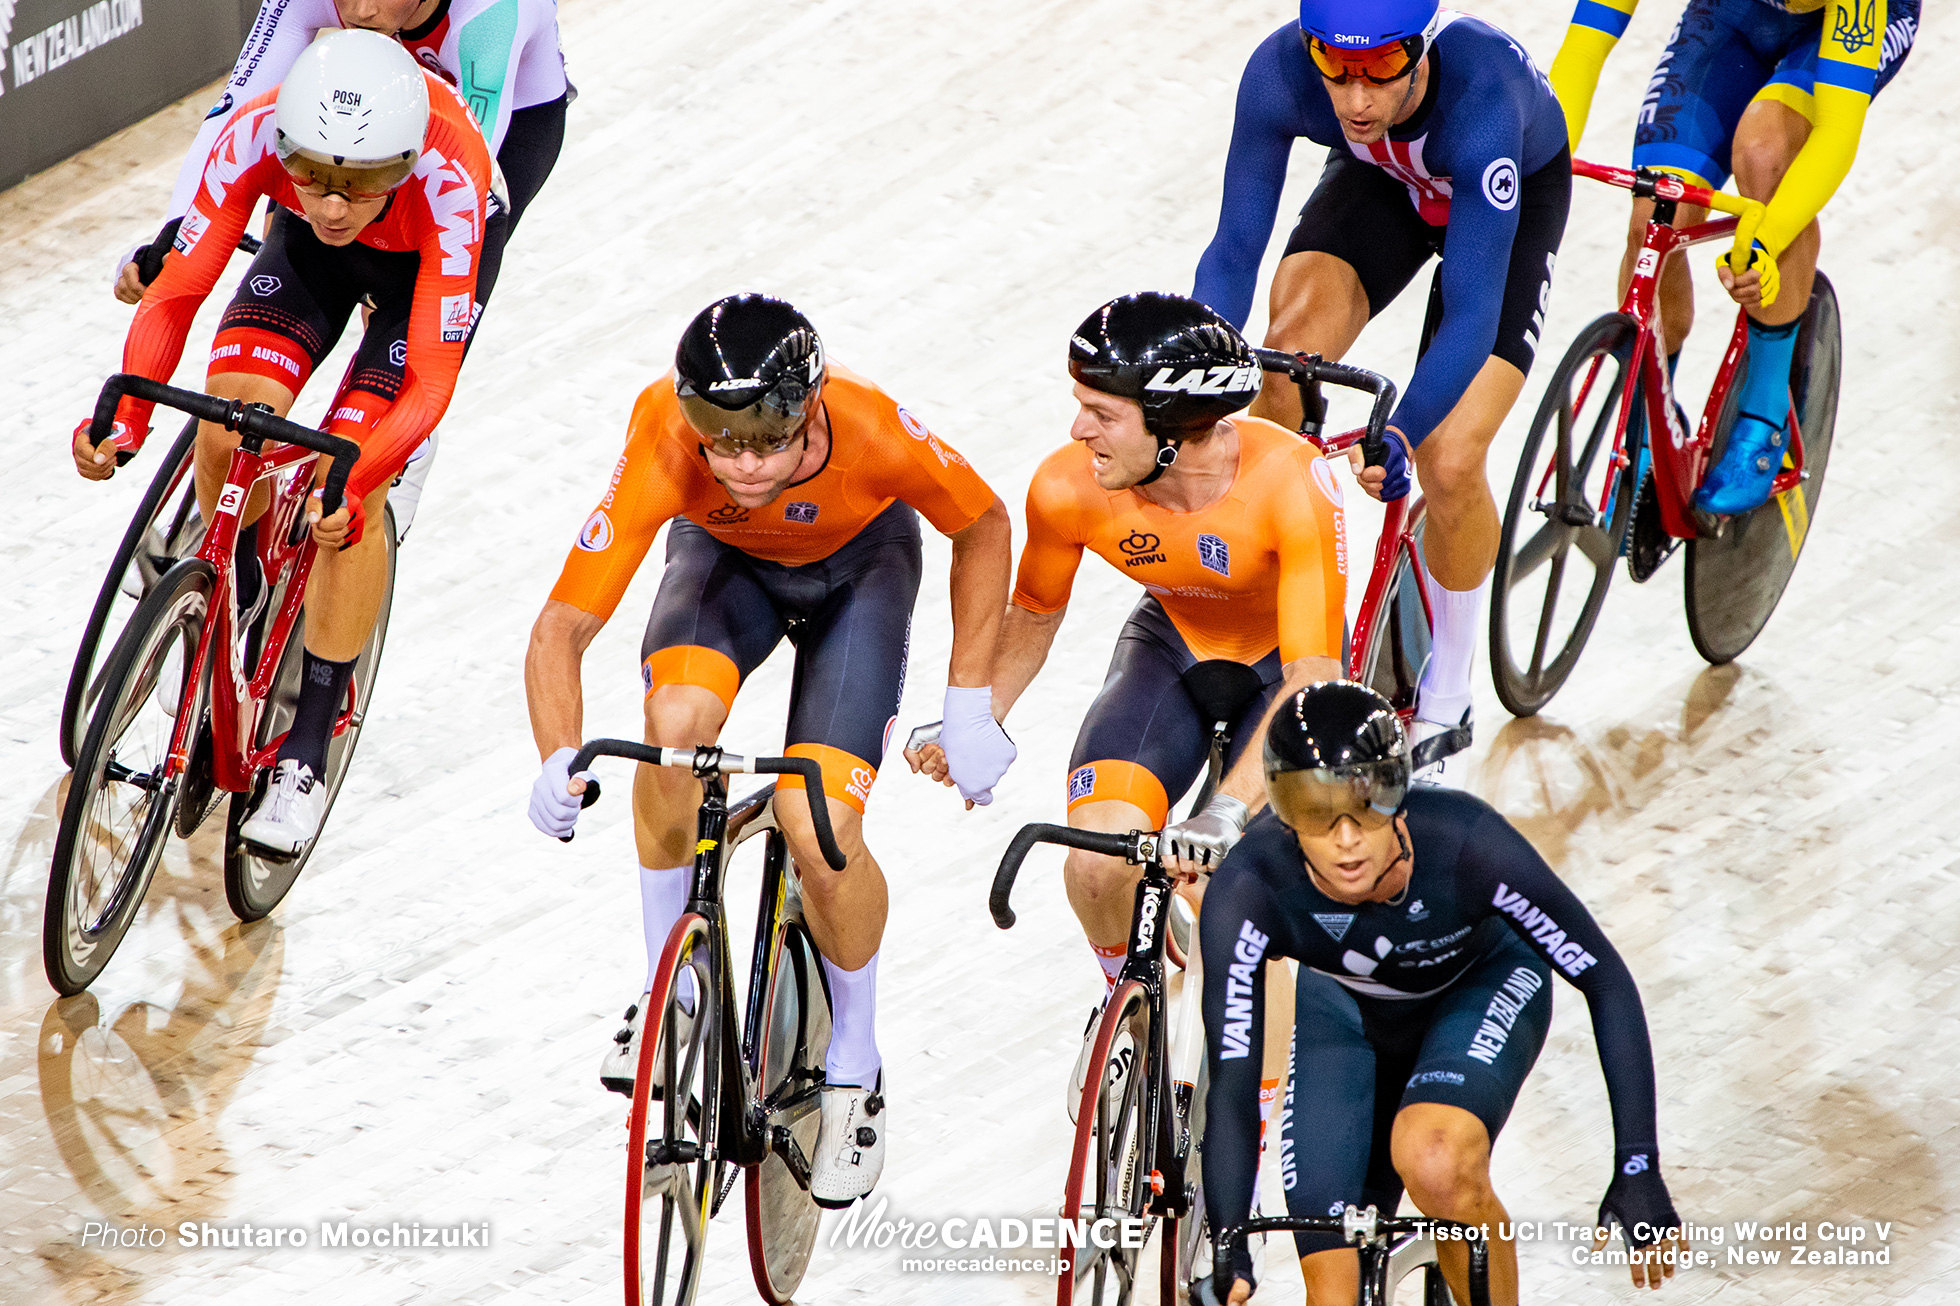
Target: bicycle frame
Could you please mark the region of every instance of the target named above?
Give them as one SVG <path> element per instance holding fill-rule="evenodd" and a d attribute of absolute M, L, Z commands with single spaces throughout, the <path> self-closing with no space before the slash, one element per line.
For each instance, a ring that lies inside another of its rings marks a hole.
<path fill-rule="evenodd" d="M 1350 680 L 1366 683 L 1363 662 L 1374 631 L 1383 615 L 1389 585 L 1393 582 L 1401 560 L 1406 557 L 1418 580 L 1417 588 L 1426 623 L 1433 627 L 1434 620 L 1428 589 L 1429 579 L 1410 524 L 1425 500 L 1406 496 L 1385 504 L 1383 524 L 1375 546 L 1372 568 L 1349 641 L 1346 674 Z M 1368 432 L 1362 428 L 1323 439 L 1310 434 L 1305 435 L 1327 455 L 1341 453 L 1364 440 Z"/>
<path fill-rule="evenodd" d="M 1697 429 L 1691 434 L 1680 429 L 1674 410 L 1674 393 L 1660 346 L 1661 312 L 1657 289 L 1661 269 L 1678 250 L 1734 236 L 1739 218 L 1728 216 L 1678 229 L 1671 225 L 1680 203 L 1739 214 L 1742 201 L 1649 169 L 1628 170 L 1574 160 L 1573 173 L 1629 190 L 1635 197 L 1656 200 L 1620 311 L 1637 325 L 1634 355 L 1624 366 L 1639 379 L 1662 526 L 1672 538 L 1689 539 L 1705 533 L 1696 523 L 1691 499 L 1708 467 L 1715 431 L 1747 346 L 1747 314 L 1740 310 Z M 1611 471 L 1602 490 L 1597 523 L 1610 522 L 1623 471 L 1633 460 L 1626 446 L 1633 408 L 1633 385 L 1622 393 L 1615 421 Z M 1771 496 L 1783 494 L 1804 480 L 1802 435 L 1793 400 L 1788 416 L 1789 463 L 1772 482 Z M 1594 361 L 1573 408 L 1582 408 L 1599 374 L 1600 360 Z M 1541 503 L 1553 469 L 1549 466 L 1533 496 Z M 1660 430 L 1669 433 L 1666 441 L 1650 438 Z"/>

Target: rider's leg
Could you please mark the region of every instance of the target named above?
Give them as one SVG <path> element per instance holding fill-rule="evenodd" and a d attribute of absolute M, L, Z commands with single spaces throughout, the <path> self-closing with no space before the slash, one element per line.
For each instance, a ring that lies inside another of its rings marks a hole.
<path fill-rule="evenodd" d="M 779 796 L 774 810 L 798 870 L 805 918 L 822 957 L 832 996 L 832 1036 L 825 1063 L 828 1082 L 874 1088 L 882 1062 L 875 1040 L 876 963 L 888 912 L 888 887 L 881 868 L 862 840 L 862 814 L 850 803 L 826 796 L 826 807 L 835 840 L 847 859 L 843 871 L 833 870 L 824 860 L 803 793 L 793 788 Z"/>
<path fill-rule="evenodd" d="M 1377 1048 L 1365 1027 L 1359 1000 L 1335 980 L 1302 967 L 1298 973 L 1294 1045 L 1299 1065 L 1312 1068 L 1312 1101 L 1282 1116 L 1280 1132 L 1280 1161 L 1287 1211 L 1297 1217 L 1337 1217 L 1348 1204 L 1394 1211 L 1400 1195 L 1393 1172 L 1386 1164 L 1388 1121 L 1406 1077 L 1407 1055 Z M 1358 1257 L 1338 1235 L 1301 1233 L 1294 1240 L 1310 1306 L 1352 1306 L 1357 1297 Z"/>
<path fill-rule="evenodd" d="M 1455 726 L 1472 703 L 1471 671 L 1491 569 L 1495 559 L 1500 523 L 1485 469 L 1487 449 L 1522 389 L 1525 375 L 1512 363 L 1495 356 L 1488 358 L 1458 404 L 1417 449 L 1414 462 L 1428 504 L 1423 553 L 1428 566 L 1433 627 L 1432 650 L 1419 687 L 1419 718 L 1436 727 Z"/>
<path fill-rule="evenodd" d="M 1440 247 L 1443 229 L 1423 220 L 1400 181 L 1343 150 L 1331 152 L 1291 234 L 1272 285 L 1267 347 L 1341 359 L 1369 320 L 1389 304 Z M 1298 389 L 1282 375 L 1268 373 L 1252 414 L 1297 430 L 1301 416 Z"/>
<path fill-rule="evenodd" d="M 1423 551 L 1431 581 L 1429 595 L 1433 624 L 1432 652 L 1419 685 L 1415 744 L 1459 724 L 1471 705 L 1471 669 L 1483 631 L 1482 617 L 1501 526 L 1485 466 L 1489 445 L 1519 395 L 1542 334 L 1556 258 L 1570 205 L 1571 176 L 1564 152 L 1522 180 L 1518 198 L 1518 221 L 1508 259 L 1493 346 L 1458 402 L 1414 452 L 1417 476 L 1428 502 Z M 1453 332 L 1446 312 L 1429 347 L 1442 349 Z M 1438 285 L 1448 282 L 1452 253 L 1446 247 Z M 1446 782 L 1461 783 L 1462 773 L 1457 770 Z"/>
<path fill-rule="evenodd" d="M 1799 321 L 1809 299 L 1821 240 L 1818 222 L 1814 218 L 1777 258 L 1780 287 L 1775 303 L 1748 308 L 1747 367 L 1737 396 L 1737 416 L 1721 459 L 1708 473 L 1696 496 L 1696 505 L 1709 512 L 1734 513 L 1750 511 L 1767 499 L 1771 483 L 1784 461 L 1790 375 Z M 1763 98 L 1750 104 L 1737 126 L 1732 151 L 1737 188 L 1746 197 L 1768 201 L 1811 132 L 1808 119 L 1781 101 Z"/>
<path fill-rule="evenodd" d="M 648 960 L 644 992 L 649 989 L 669 932 L 684 910 L 691 883 L 697 811 L 701 796 L 701 784 L 687 771 L 641 764 L 635 770 L 633 798 L 636 849 L 638 854 L 644 933 Z M 660 747 L 688 748 L 716 743 L 728 710 L 721 697 L 710 689 L 688 682 L 657 685 L 644 701 L 645 743 Z"/>
<path fill-rule="evenodd" d="M 1427 1216 L 1483 1226 L 1489 1237 L 1490 1300 L 1493 1306 L 1515 1306 L 1518 1300 L 1516 1248 L 1513 1239 L 1502 1237 L 1510 1218 L 1489 1182 L 1490 1140 L 1483 1122 L 1474 1113 L 1459 1107 L 1430 1102 L 1414 1102 L 1397 1113 L 1391 1137 L 1391 1156 L 1414 1204 Z M 1438 1241 L 1437 1260 L 1456 1300 L 1469 1301 L 1468 1254 L 1465 1244 L 1453 1241 Z"/>
<path fill-rule="evenodd" d="M 1270 320 L 1264 343 L 1267 348 L 1297 353 L 1315 353 L 1332 360 L 1340 360 L 1351 347 L 1370 318 L 1369 299 L 1353 266 L 1333 254 L 1308 250 L 1283 257 L 1274 275 L 1270 295 Z M 1266 373 L 1260 397 L 1251 405 L 1251 415 L 1271 420 L 1291 430 L 1298 430 L 1302 416 L 1299 388 L 1282 374 Z"/>

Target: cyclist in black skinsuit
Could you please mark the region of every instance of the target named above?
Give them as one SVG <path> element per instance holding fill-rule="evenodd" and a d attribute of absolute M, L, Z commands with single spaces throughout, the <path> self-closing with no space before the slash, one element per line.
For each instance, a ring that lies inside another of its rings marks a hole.
<path fill-rule="evenodd" d="M 1211 879 L 1200 926 L 1205 968 L 1204 1012 L 1210 1073 L 1204 1143 L 1207 1215 L 1215 1232 L 1247 1219 L 1258 1157 L 1264 963 L 1284 956 L 1299 962 L 1292 1093 L 1280 1153 L 1288 1209 L 1298 1216 L 1339 1215 L 1347 1203 L 1394 1213 L 1405 1182 L 1416 1205 L 1427 1215 L 1496 1227 L 1510 1219 L 1489 1186 L 1489 1152 L 1546 1037 L 1554 971 L 1586 995 L 1610 1099 L 1616 1147 L 1614 1175 L 1598 1220 L 1618 1219 L 1632 1245 L 1643 1248 L 1679 1225 L 1658 1165 L 1655 1080 L 1647 1026 L 1634 978 L 1586 909 L 1505 818 L 1473 795 L 1410 784 L 1407 744 L 1388 701 L 1357 684 L 1323 681 L 1296 694 L 1274 717 L 1264 745 L 1269 805 Z M 1295 1239 L 1313 1306 L 1355 1301 L 1358 1261 L 1334 1236 L 1298 1234 Z M 1515 1247 L 1492 1236 L 1491 1285 L 1494 1306 L 1517 1301 Z M 1249 1260 L 1215 1271 L 1216 1300 L 1243 1300 L 1251 1288 Z M 1469 1301 L 1465 1249 L 1448 1243 L 1438 1253 L 1458 1301 Z M 1635 1283 L 1658 1287 L 1674 1266 L 1650 1253 L 1631 1267 Z"/>

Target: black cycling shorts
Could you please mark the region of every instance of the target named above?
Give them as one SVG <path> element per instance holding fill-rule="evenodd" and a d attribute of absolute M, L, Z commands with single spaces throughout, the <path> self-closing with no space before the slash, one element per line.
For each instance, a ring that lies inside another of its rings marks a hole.
<path fill-rule="evenodd" d="M 1385 309 L 1405 288 L 1431 256 L 1446 256 L 1446 226 L 1432 226 L 1421 219 L 1405 186 L 1386 171 L 1339 149 L 1332 151 L 1288 241 L 1284 254 L 1322 251 L 1353 266 L 1367 297 L 1371 319 Z M 1562 149 L 1555 158 L 1524 179 L 1493 354 L 1528 374 L 1536 351 L 1553 265 L 1567 219 L 1571 191 L 1570 152 Z M 1425 350 L 1441 321 L 1440 278 L 1433 282 L 1421 349 Z"/>
<path fill-rule="evenodd" d="M 669 528 L 665 568 L 642 645 L 643 686 L 649 695 L 664 685 L 687 684 L 712 690 L 727 708 L 746 679 L 787 635 L 796 652 L 786 736 L 786 754 L 818 759 L 829 795 L 862 811 L 894 727 L 906 669 L 910 622 L 923 567 L 918 514 L 903 502 L 894 502 L 831 556 L 799 567 L 761 559 L 720 541 L 687 519 L 675 519 Z M 778 787 L 801 789 L 801 779 L 783 776 Z"/>
<path fill-rule="evenodd" d="M 1396 1112 L 1415 1102 L 1457 1106 L 1480 1118 L 1494 1144 L 1547 1037 L 1552 1008 L 1551 970 L 1526 944 L 1507 932 L 1496 946 L 1443 993 L 1423 999 L 1388 999 L 1359 995 L 1326 975 L 1302 967 L 1298 975 L 1292 1069 L 1281 1115 L 1280 1167 L 1287 1208 L 1296 1217 L 1339 1216 L 1348 1203 L 1393 1214 L 1404 1190 L 1389 1153 Z M 1345 1246 L 1338 1235 L 1296 1233 L 1300 1256 Z"/>
<path fill-rule="evenodd" d="M 1126 801 L 1144 810 L 1152 828 L 1162 828 L 1170 807 L 1195 781 L 1209 754 L 1211 726 L 1180 678 L 1197 660 L 1155 597 L 1146 596 L 1126 619 L 1112 656 L 1106 680 L 1084 719 L 1071 758 L 1068 786 L 1069 810 L 1090 801 Z M 1253 666 L 1265 688 L 1232 722 L 1233 743 L 1227 767 L 1248 744 L 1284 673 L 1276 648 Z"/>

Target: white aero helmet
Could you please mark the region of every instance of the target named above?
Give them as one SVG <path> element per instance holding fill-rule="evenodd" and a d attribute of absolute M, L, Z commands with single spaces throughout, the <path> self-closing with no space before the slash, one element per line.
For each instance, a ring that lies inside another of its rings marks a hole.
<path fill-rule="evenodd" d="M 321 34 L 300 56 L 279 89 L 276 104 L 276 150 L 296 185 L 317 187 L 353 198 L 372 198 L 393 190 L 410 176 L 424 143 L 429 115 L 428 91 L 421 66 L 397 40 L 366 29 L 343 29 Z"/>

